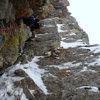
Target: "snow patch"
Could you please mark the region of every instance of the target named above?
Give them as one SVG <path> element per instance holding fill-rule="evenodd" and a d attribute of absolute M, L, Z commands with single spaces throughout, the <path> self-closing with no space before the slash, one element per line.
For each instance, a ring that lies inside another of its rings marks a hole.
<path fill-rule="evenodd" d="M 26 64 L 20 65 L 22 64 L 15 65 L 21 68 L 20 69 L 24 70 L 28 75 L 35 83 L 45 94 L 48 94 L 48 92 L 45 85 L 44 84 L 42 80 L 42 73 L 43 75 L 45 71 L 46 72 L 45 70 L 41 69 L 39 69 L 38 64 L 35 63 L 39 61 L 39 58 L 42 58 L 39 56 L 37 56 L 33 58 L 31 62 L 29 62 Z"/>
<path fill-rule="evenodd" d="M 89 49 L 93 52 L 95 53 L 99 53 L 100 51 L 100 45 L 96 45 L 98 46 L 88 47 L 80 47 L 84 49 Z"/>
<path fill-rule="evenodd" d="M 89 91 L 94 92 L 100 92 L 98 88 L 99 87 L 91 86 L 83 86 L 76 88 L 79 89 L 89 89 Z"/>
<path fill-rule="evenodd" d="M 36 34 L 35 37 L 43 36 L 51 33 L 44 33 L 44 34 Z M 51 34 L 52 34 L 52 33 Z"/>
<path fill-rule="evenodd" d="M 64 32 L 68 32 L 68 30 L 63 30 L 60 28 L 64 26 L 64 24 L 57 24 L 58 32 L 59 33 Z"/>
<path fill-rule="evenodd" d="M 76 33 L 72 32 L 68 35 L 72 36 L 77 34 Z"/>
<path fill-rule="evenodd" d="M 30 100 L 28 99 L 27 99 L 24 93 L 23 92 L 21 99 L 22 100 Z"/>
<path fill-rule="evenodd" d="M 67 48 L 73 47 L 71 48 L 79 46 L 82 45 L 80 46 L 85 46 L 86 44 L 86 43 L 79 41 L 74 42 L 70 43 L 67 43 L 63 41 L 61 41 L 60 46 L 60 47 Z"/>
<path fill-rule="evenodd" d="M 16 81 L 19 81 L 23 79 L 22 77 L 18 77 L 14 76 L 14 74 L 13 73 L 15 69 L 13 68 L 7 72 L 4 73 L 0 78 L 0 100 L 15 100 L 15 98 L 21 98 L 21 97 L 23 90 L 20 88 L 15 88 L 13 83 Z M 22 100 L 26 100 L 28 99 L 24 99 Z"/>
<path fill-rule="evenodd" d="M 28 89 L 32 95 L 34 94 L 35 90 L 32 90 Z"/>
<path fill-rule="evenodd" d="M 86 68 L 88 67 L 83 67 L 83 69 L 79 72 L 87 72 L 85 71 L 90 72 L 96 73 L 97 71 Z"/>
<path fill-rule="evenodd" d="M 40 57 L 38 56 L 39 57 L 34 57 L 32 61 L 30 62 L 27 63 L 29 64 L 23 64 L 25 65 L 18 64 L 12 67 L 7 71 L 0 77 L 0 100 L 19 100 L 19 99 L 22 100 L 28 100 L 23 92 L 23 89 L 19 88 L 15 88 L 14 86 L 14 82 L 19 81 L 23 79 L 25 78 L 23 77 L 18 77 L 14 75 L 15 70 L 20 69 L 24 70 L 29 76 L 36 84 L 45 94 L 48 94 L 48 92 L 45 85 L 44 84 L 42 80 L 42 73 L 43 75 L 45 71 L 46 72 L 45 70 L 41 69 L 40 70 L 37 64 L 36 65 L 37 60 L 38 62 Z M 17 97 L 18 99 L 16 99 Z"/>
<path fill-rule="evenodd" d="M 48 27 L 55 27 L 55 25 L 44 25 L 43 28 Z"/>
<path fill-rule="evenodd" d="M 57 68 L 61 70 L 62 69 L 67 69 L 71 67 L 77 67 L 81 65 L 81 63 L 78 63 L 74 64 L 71 62 L 67 62 L 69 63 L 64 63 L 61 65 L 50 65 L 47 67 L 52 67 Z"/>
<path fill-rule="evenodd" d="M 25 96 L 22 89 L 20 88 L 16 88 L 12 85 L 15 85 L 13 84 L 15 81 L 19 81 L 24 78 L 17 77 L 11 76 L 10 77 L 8 73 L 4 73 L 0 78 L 0 100 L 19 100 L 17 99 L 24 100 L 28 100 Z"/>
<path fill-rule="evenodd" d="M 99 66 L 100 64 L 100 56 L 97 57 L 99 58 L 94 59 L 96 60 L 91 63 L 89 63 L 89 66 Z"/>
<path fill-rule="evenodd" d="M 97 46 L 87 47 L 80 47 L 83 49 L 89 49 L 91 52 L 96 53 L 100 53 L 100 45 L 95 45 Z M 99 66 L 100 64 L 100 55 L 98 55 L 98 58 L 94 58 L 94 61 L 90 63 L 89 62 L 89 66 Z M 92 56 L 92 55 L 91 54 L 91 56 Z"/>
<path fill-rule="evenodd" d="M 66 39 L 66 37 L 62 37 L 61 39 L 62 41 Z"/>

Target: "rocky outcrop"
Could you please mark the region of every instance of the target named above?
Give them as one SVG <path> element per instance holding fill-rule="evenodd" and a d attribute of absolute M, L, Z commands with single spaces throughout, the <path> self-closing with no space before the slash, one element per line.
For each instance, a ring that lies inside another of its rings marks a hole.
<path fill-rule="evenodd" d="M 69 2 L 67 1 L 51 1 L 44 1 L 40 0 L 40 3 L 35 2 L 37 1 L 28 0 L 22 1 L 23 0 L 17 1 L 9 0 L 3 1 L 1 1 L 1 10 L 0 12 L 2 13 L 2 9 L 4 9 L 3 13 L 0 18 L 1 18 L 1 29 L 12 27 L 15 27 L 16 25 L 17 24 L 13 21 L 17 18 L 31 16 L 29 15 L 35 14 L 41 19 L 40 24 L 41 24 L 41 28 L 40 29 L 34 42 L 26 43 L 26 45 L 25 45 L 25 41 L 29 38 L 30 32 L 30 30 L 26 26 L 21 28 L 15 29 L 17 30 L 5 31 L 1 32 L 0 34 L 2 34 L 1 37 L 1 66 L 1 70 L 3 68 L 14 64 L 20 55 L 22 53 L 23 53 L 22 56 L 24 55 L 24 57 L 27 56 L 27 53 L 31 52 L 29 57 L 32 56 L 32 57 L 35 55 L 41 55 L 45 53 L 50 50 L 54 50 L 56 48 L 60 47 L 60 40 L 61 35 L 62 35 L 67 38 L 64 40 L 67 42 L 74 42 L 77 38 L 77 40 L 81 39 L 87 43 L 88 43 L 88 39 L 86 34 L 78 25 L 76 21 L 73 17 L 70 16 L 70 14 L 66 8 L 69 4 Z M 61 33 L 59 38 L 59 36 L 57 29 L 57 25 L 60 25 L 58 24 L 62 24 L 61 28 L 64 30 L 65 30 L 62 34 Z M 72 33 L 71 30 L 78 35 L 71 36 L 68 34 Z M 25 49 L 25 48 L 30 48 L 29 50 Z M 23 51 L 24 44 L 25 46 L 25 47 Z M 25 53 L 26 51 L 26 55 Z M 35 53 L 32 53 L 33 52 Z"/>
<path fill-rule="evenodd" d="M 0 49 L 1 58 L 2 58 L 0 61 L 1 62 L 0 67 L 0 69 L 3 69 L 11 65 L 13 65 L 21 53 L 22 53 L 25 42 L 29 37 L 30 35 L 30 29 L 26 26 L 22 26 L 22 27 L 17 25 L 15 22 L 15 9 L 13 4 L 8 0 L 1 0 L 0 3 L 0 28 L 1 30 L 6 29 L 12 28 L 15 27 L 17 28 L 15 29 L 10 30 L 6 31 L 8 30 L 4 31 L 0 31 L 0 38 L 1 42 Z"/>
<path fill-rule="evenodd" d="M 66 6 L 69 6 L 69 2 L 66 0 L 37 0 L 23 0 L 0 0 L 0 6 L 1 4 L 0 12 L 1 14 L 2 10 L 1 9 L 4 9 L 4 11 L 0 18 L 6 18 L 5 15 L 8 6 L 11 13 L 10 13 L 13 18 L 11 18 L 12 24 L 10 22 L 10 27 L 16 26 L 13 19 L 19 18 L 23 13 L 23 16 L 28 16 L 33 13 L 37 15 L 40 19 L 40 28 L 36 34 L 34 41 L 25 41 L 29 38 L 30 32 L 29 27 L 24 26 L 15 30 L 8 31 L 4 31 L 0 33 L 0 67 L 2 70 L 5 66 L 7 68 L 0 73 L 0 100 L 57 100 L 99 100 L 100 96 L 100 81 L 99 77 L 100 71 L 99 65 L 100 67 L 100 45 L 89 45 L 89 41 L 88 36 L 82 29 L 78 24 L 78 23 L 74 17 L 72 17 Z M 1 21 L 5 29 L 5 22 Z M 10 21 L 10 16 L 7 20 Z"/>
<path fill-rule="evenodd" d="M 23 51 L 23 48 L 25 44 L 25 42 L 30 36 L 30 32 L 31 34 L 29 27 L 25 26 L 18 26 L 16 22 L 16 18 L 17 19 L 21 17 L 26 17 L 30 16 L 34 13 L 36 14 L 34 14 L 35 16 L 40 14 L 41 13 L 40 8 L 43 4 L 44 1 L 40 0 L 39 1 L 39 3 L 33 0 L 16 0 L 18 1 L 12 0 L 0 0 L 0 30 L 1 28 L 0 32 L 0 59 L 1 57 L 0 62 L 0 68 L 1 70 L 6 68 L 9 67 L 9 66 L 14 64 Z M 3 29 L 7 29 L 10 28 L 12 29 L 12 30 L 5 31 L 1 31 Z M 11 28 L 15 27 L 17 28 L 15 29 L 13 29 Z M 33 11 L 34 9 L 34 12 Z"/>
<path fill-rule="evenodd" d="M 36 36 L 34 40 L 34 41 L 27 42 L 24 49 L 25 52 L 23 53 L 28 52 L 27 48 L 30 48 L 28 49 L 33 51 L 35 56 L 40 56 L 44 54 L 49 51 L 54 50 L 56 48 L 60 47 L 60 38 L 58 33 L 56 24 L 55 23 L 55 19 L 57 18 L 53 19 L 47 18 L 49 19 L 45 19 L 41 21 L 42 27 L 41 25 L 40 32 L 39 34 L 36 34 Z"/>
<path fill-rule="evenodd" d="M 4 11 L 1 17 L 1 29 L 4 29 L 12 27 L 16 27 L 16 25 L 15 20 L 21 17 L 27 17 L 32 15 L 33 14 L 39 17 L 41 21 L 40 22 L 41 26 L 40 30 L 37 35 L 36 40 L 34 42 L 26 43 L 26 46 L 25 43 L 25 41 L 29 38 L 30 34 L 30 31 L 28 27 L 26 26 L 21 27 L 14 30 L 8 31 L 4 31 L 0 33 L 2 34 L 1 37 L 1 69 L 3 69 L 8 66 L 13 65 L 17 60 L 20 55 L 21 55 L 23 59 L 23 54 L 25 57 L 25 54 L 27 57 L 27 53 L 31 52 L 29 57 L 32 56 L 33 58 L 34 54 L 36 55 L 40 55 L 48 51 L 49 50 L 54 49 L 60 46 L 60 39 L 57 31 L 57 27 L 55 21 L 55 19 L 47 19 L 47 17 L 49 17 L 49 10 L 51 10 L 51 7 L 50 9 L 48 4 L 43 4 L 47 2 L 45 1 L 40 0 L 40 2 L 39 3 L 35 1 L 31 0 L 27 0 L 21 1 L 23 0 L 17 1 L 11 0 L 7 1 L 9 0 L 5 1 L 1 1 L 1 12 L 2 14 L 2 9 L 4 9 Z M 44 8 L 46 6 L 47 6 L 48 5 L 47 13 Z M 30 47 L 30 49 L 25 49 L 25 48 Z M 24 50 L 23 51 L 24 44 L 25 46 L 25 47 Z M 46 18 L 43 20 L 41 19 Z M 8 9 L 9 11 L 7 12 Z M 53 16 L 52 18 L 54 18 Z M 26 54 L 24 53 L 26 52 Z M 22 52 L 22 56 L 21 54 Z M 8 8 L 9 6 L 9 9 Z M 48 15 L 47 14 L 48 12 Z M 11 18 L 12 17 L 14 18 Z M 41 49 L 42 48 L 44 49 Z"/>
<path fill-rule="evenodd" d="M 23 51 L 23 49 L 25 42 L 29 37 L 30 33 L 30 31 L 27 27 L 23 27 L 23 28 L 18 29 L 20 30 L 6 31 L 1 33 L 3 38 L 2 37 L 2 41 L 1 50 L 0 49 L 2 56 L 1 54 L 2 58 L 2 61 L 0 62 L 3 62 L 0 67 L 2 69 L 6 67 L 14 64 L 18 57 Z"/>

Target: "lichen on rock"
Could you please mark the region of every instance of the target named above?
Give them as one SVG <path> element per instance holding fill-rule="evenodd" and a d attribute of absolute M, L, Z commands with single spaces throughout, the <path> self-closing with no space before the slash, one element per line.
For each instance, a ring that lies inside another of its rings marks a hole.
<path fill-rule="evenodd" d="M 7 31 L 3 32 L 3 40 L 1 41 L 3 41 L 1 50 L 3 58 L 4 66 L 6 65 L 7 66 L 13 65 L 14 63 L 17 59 L 22 51 L 21 51 L 25 43 L 24 43 L 27 38 L 26 36 L 25 38 L 23 32 L 24 34 L 24 28 L 21 28 L 21 29 L 14 31 Z"/>

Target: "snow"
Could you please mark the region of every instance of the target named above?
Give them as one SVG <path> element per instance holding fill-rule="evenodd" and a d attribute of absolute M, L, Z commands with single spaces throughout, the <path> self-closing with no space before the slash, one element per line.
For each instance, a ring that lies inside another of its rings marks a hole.
<path fill-rule="evenodd" d="M 51 33 L 45 33 L 43 34 L 36 34 L 35 37 L 36 37 L 47 35 Z"/>
<path fill-rule="evenodd" d="M 91 72 L 96 73 L 97 71 L 86 68 L 88 67 L 83 67 L 83 69 L 79 72 Z"/>
<path fill-rule="evenodd" d="M 31 62 L 29 62 L 26 64 L 20 65 L 22 64 L 18 64 L 15 66 L 17 66 L 21 69 L 25 71 L 28 75 L 35 83 L 45 94 L 48 94 L 48 92 L 45 85 L 44 84 L 42 80 L 42 73 L 43 75 L 45 71 L 46 72 L 45 70 L 41 69 L 39 69 L 38 64 L 35 63 L 40 60 L 38 59 L 42 57 L 39 56 L 37 56 L 33 58 Z"/>
<path fill-rule="evenodd" d="M 81 46 L 79 45 L 84 46 L 87 44 L 85 43 L 81 40 L 80 39 L 75 42 L 73 42 L 69 43 L 62 41 L 66 39 L 66 37 L 62 37 L 61 40 L 60 47 L 67 48 Z M 63 24 L 57 24 L 58 32 L 59 33 L 64 32 L 68 32 L 68 30 L 64 30 L 60 29 L 65 25 Z M 76 33 L 72 32 L 69 34 L 67 35 L 73 36 L 71 35 L 76 35 Z"/>
<path fill-rule="evenodd" d="M 62 41 L 67 39 L 66 38 L 68 36 L 73 36 L 77 35 L 73 32 L 69 33 L 71 34 L 67 34 L 65 35 L 66 37 L 61 37 L 61 39 Z M 79 40 L 77 41 L 81 41 L 83 40 Z"/>
<path fill-rule="evenodd" d="M 81 65 L 81 63 L 77 63 L 75 64 L 71 62 L 66 62 L 68 63 L 64 63 L 61 65 L 48 65 L 48 67 L 52 67 L 57 68 L 61 70 L 62 69 L 67 69 L 71 67 L 79 67 L 77 66 Z"/>
<path fill-rule="evenodd" d="M 59 33 L 64 32 L 68 32 L 68 30 L 63 30 L 60 28 L 64 26 L 64 24 L 57 24 L 58 32 Z"/>
<path fill-rule="evenodd" d="M 48 27 L 55 27 L 55 25 L 44 25 L 43 28 Z"/>
<path fill-rule="evenodd" d="M 80 47 L 83 49 L 89 49 L 91 52 L 96 53 L 100 53 L 100 45 L 95 45 L 97 46 L 87 47 Z M 93 65 L 99 66 L 100 64 L 100 56 L 99 54 L 97 58 L 94 58 L 94 61 L 90 63 L 89 62 L 89 66 L 95 66 Z"/>
<path fill-rule="evenodd" d="M 95 53 L 99 53 L 100 51 L 100 45 L 96 45 L 98 46 L 86 47 L 82 47 L 82 49 L 89 49 L 93 52 Z"/>
<path fill-rule="evenodd" d="M 61 41 L 60 46 L 61 47 L 66 48 L 68 48 L 73 47 L 71 48 L 79 46 L 81 46 L 79 45 L 84 46 L 87 44 L 83 42 L 77 40 L 76 42 L 68 43 L 67 43 L 63 41 Z"/>
<path fill-rule="evenodd" d="M 98 66 L 100 65 L 100 54 L 97 59 L 96 57 L 92 63 L 89 63 L 89 66 L 95 66 L 93 65 Z"/>
<path fill-rule="evenodd" d="M 88 91 L 95 92 L 100 92 L 98 88 L 99 87 L 91 86 L 83 86 L 76 88 L 79 89 L 85 89 L 86 88 L 90 90 Z"/>
<path fill-rule="evenodd" d="M 61 39 L 62 41 L 66 39 L 66 37 L 62 37 Z"/>
<path fill-rule="evenodd" d="M 87 47 L 80 47 L 83 49 L 88 49 L 92 52 L 95 53 L 100 53 L 100 45 L 95 45 L 97 46 Z M 97 57 L 93 59 L 95 60 L 90 63 L 89 62 L 89 66 L 92 66 L 96 65 L 96 66 L 100 65 L 100 55 L 98 54 L 98 57 Z"/>
<path fill-rule="evenodd" d="M 28 99 L 27 99 L 24 93 L 23 93 L 21 97 L 21 100 L 30 100 Z"/>
<path fill-rule="evenodd" d="M 45 76 L 47 77 L 51 77 L 58 78 L 56 76 L 50 73 L 49 73 Z"/>
<path fill-rule="evenodd" d="M 66 39 L 66 37 L 62 37 L 61 40 L 60 47 L 67 48 L 81 46 L 79 45 L 84 46 L 87 44 L 85 43 L 81 40 L 80 39 L 74 42 L 69 43 L 62 41 Z M 59 33 L 64 32 L 68 32 L 68 30 L 66 30 L 60 29 L 65 25 L 63 24 L 57 24 L 58 32 Z M 72 32 L 69 34 L 68 35 L 70 36 L 76 35 L 76 33 Z M 66 36 L 67 36 L 67 35 L 66 35 Z"/>
<path fill-rule="evenodd" d="M 15 88 L 13 83 L 17 81 L 19 81 L 23 79 L 25 78 L 23 77 L 18 77 L 14 75 L 15 70 L 20 69 L 24 70 L 35 83 L 45 94 L 48 94 L 48 92 L 45 85 L 44 84 L 42 80 L 42 73 L 43 75 L 45 71 L 46 72 L 45 70 L 41 69 L 39 69 L 38 64 L 35 63 L 40 60 L 38 59 L 42 57 L 39 56 L 37 56 L 33 58 L 31 62 L 26 63 L 28 64 L 22 64 L 24 65 L 20 64 L 20 63 L 12 67 L 7 71 L 0 77 L 0 100 L 15 100 L 15 98 L 20 98 L 20 100 L 28 100 L 23 92 L 23 89 L 19 88 Z M 10 97 L 9 95 L 8 93 L 10 93 Z"/>
<path fill-rule="evenodd" d="M 51 55 L 51 51 L 47 52 L 44 54 L 50 56 Z"/>
<path fill-rule="evenodd" d="M 77 34 L 76 33 L 72 32 L 68 35 L 72 36 Z"/>
<path fill-rule="evenodd" d="M 14 77 L 10 72 L 14 71 L 12 70 L 14 69 L 10 70 L 8 73 L 4 73 L 0 78 L 0 100 L 15 100 L 15 98 L 21 98 L 22 94 L 25 95 L 23 94 L 23 90 L 20 88 L 15 88 L 13 85 L 14 82 L 19 80 L 19 81 L 23 79 L 23 78 L 18 77 Z M 20 100 L 28 100 L 24 97 L 26 96 L 23 97 L 25 98 Z"/>

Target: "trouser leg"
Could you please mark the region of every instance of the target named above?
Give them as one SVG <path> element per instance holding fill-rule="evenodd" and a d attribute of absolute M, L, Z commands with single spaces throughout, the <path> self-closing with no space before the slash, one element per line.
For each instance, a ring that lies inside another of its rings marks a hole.
<path fill-rule="evenodd" d="M 31 38 L 35 38 L 35 31 L 36 30 L 32 31 L 32 35 Z"/>

